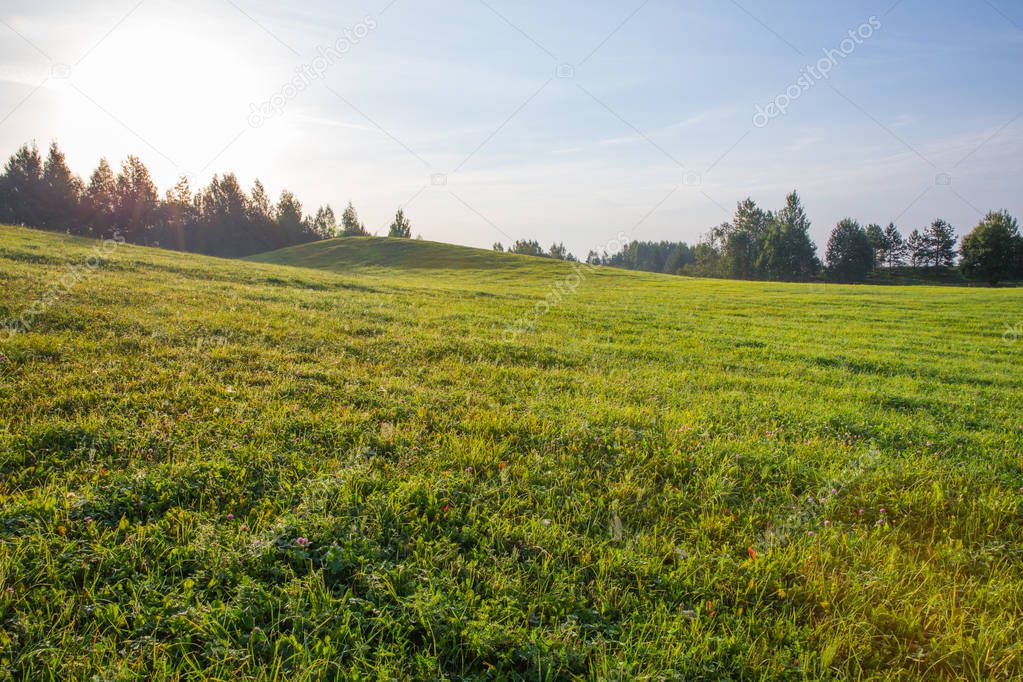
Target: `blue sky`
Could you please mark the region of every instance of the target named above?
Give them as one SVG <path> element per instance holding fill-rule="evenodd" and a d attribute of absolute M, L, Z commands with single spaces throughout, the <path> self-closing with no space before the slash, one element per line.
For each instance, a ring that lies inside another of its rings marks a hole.
<path fill-rule="evenodd" d="M 738 200 L 749 195 L 766 207 L 778 207 L 793 187 L 802 193 L 819 244 L 838 220 L 849 215 L 865 223 L 895 221 L 907 231 L 943 216 L 964 233 L 990 208 L 1023 214 L 1020 189 L 1023 172 L 1023 7 L 1006 0 L 962 0 L 838 3 L 757 1 L 540 2 L 488 0 L 275 3 L 258 0 L 117 0 L 86 8 L 80 2 L 14 2 L 0 9 L 0 152 L 8 154 L 25 140 L 60 141 L 76 171 L 87 176 L 101 154 L 116 162 L 128 153 L 140 154 L 164 189 L 183 173 L 201 185 L 215 172 L 234 170 L 246 185 L 259 176 L 274 194 L 287 186 L 313 211 L 318 204 L 354 202 L 371 230 L 383 231 L 397 206 L 404 206 L 423 237 L 478 246 L 519 238 L 563 241 L 579 255 L 622 234 L 631 239 L 695 239 L 728 217 Z M 791 88 L 799 90 L 783 114 L 754 125 L 754 114 Z M 799 81 L 827 50 L 837 51 L 828 77 Z"/>

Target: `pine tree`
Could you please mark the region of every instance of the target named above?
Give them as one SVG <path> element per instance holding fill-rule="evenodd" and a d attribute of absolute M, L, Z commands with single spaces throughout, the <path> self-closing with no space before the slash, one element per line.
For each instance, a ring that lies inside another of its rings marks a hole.
<path fill-rule="evenodd" d="M 45 198 L 45 186 L 43 180 L 43 162 L 35 143 L 20 147 L 9 159 L 0 182 L 0 210 L 5 221 L 29 226 L 40 226 L 44 212 Z"/>
<path fill-rule="evenodd" d="M 576 259 L 574 255 L 569 252 L 563 243 L 553 243 L 547 255 L 551 258 L 564 261 L 575 262 Z"/>
<path fill-rule="evenodd" d="M 952 267 L 955 263 L 957 238 L 953 227 L 941 218 L 934 221 L 923 237 L 927 245 L 927 251 L 929 263 L 935 270 Z"/>
<path fill-rule="evenodd" d="M 126 241 L 136 243 L 146 243 L 150 232 L 156 223 L 158 200 L 158 193 L 147 168 L 137 156 L 128 156 L 124 162 L 116 181 L 116 199 L 115 224 L 124 229 Z"/>
<path fill-rule="evenodd" d="M 890 245 L 884 229 L 879 224 L 870 224 L 866 229 L 866 234 L 870 242 L 874 257 L 874 268 L 882 267 L 887 261 Z"/>
<path fill-rule="evenodd" d="M 263 241 L 273 245 L 273 248 L 279 248 L 287 243 L 278 232 L 273 216 L 273 209 L 267 192 L 260 180 L 256 179 L 250 193 L 248 205 L 248 220 L 251 232 L 262 236 Z"/>
<path fill-rule="evenodd" d="M 335 215 L 332 209 L 328 204 L 319 208 L 312 223 L 312 228 L 319 239 L 327 239 L 337 236 L 337 223 Z"/>
<path fill-rule="evenodd" d="M 358 213 L 350 201 L 342 214 L 342 235 L 346 237 L 357 236 L 368 236 L 368 233 L 364 226 L 359 219 Z"/>
<path fill-rule="evenodd" d="M 815 275 L 818 269 L 818 264 L 815 246 L 809 235 L 810 223 L 802 206 L 798 194 L 794 191 L 787 196 L 786 206 L 775 215 L 774 220 L 757 245 L 757 270 L 769 279 L 790 280 L 806 280 Z"/>
<path fill-rule="evenodd" d="M 892 268 L 904 265 L 907 254 L 907 246 L 905 240 L 894 223 L 890 223 L 885 229 L 884 233 L 887 249 L 887 267 Z"/>
<path fill-rule="evenodd" d="M 299 244 L 312 239 L 312 234 L 303 216 L 303 207 L 295 195 L 287 190 L 283 190 L 274 212 L 275 223 L 279 234 L 285 245 Z"/>
<path fill-rule="evenodd" d="M 197 197 L 196 205 L 198 210 L 197 221 L 205 247 L 204 252 L 216 255 L 234 257 L 245 256 L 273 249 L 275 245 L 267 240 L 265 235 L 254 233 L 250 228 L 248 199 L 237 178 L 232 172 L 220 176 L 214 175 L 210 183 Z"/>
<path fill-rule="evenodd" d="M 195 205 L 189 180 L 186 176 L 181 176 L 173 188 L 168 190 L 165 194 L 165 198 L 160 208 L 161 219 L 156 237 L 159 245 L 168 248 L 179 250 L 195 250 L 196 246 L 194 242 L 195 236 L 189 232 L 195 222 Z"/>
<path fill-rule="evenodd" d="M 82 181 L 68 168 L 65 156 L 55 141 L 50 147 L 47 159 L 44 165 L 42 177 L 43 187 L 43 208 L 39 226 L 50 230 L 67 230 L 77 235 L 84 232 L 78 224 L 79 208 L 83 191 Z"/>
<path fill-rule="evenodd" d="M 403 209 L 398 209 L 395 218 L 390 227 L 388 236 L 394 238 L 411 238 L 412 230 L 411 223 L 405 214 Z"/>
<path fill-rule="evenodd" d="M 929 246 L 926 240 L 916 228 L 910 234 L 906 244 L 910 265 L 914 268 L 919 268 L 924 266 L 930 261 Z"/>
<path fill-rule="evenodd" d="M 88 226 L 88 233 L 97 236 L 106 236 L 113 228 L 117 206 L 117 189 L 115 176 L 106 158 L 101 158 L 97 168 L 93 171 L 86 189 L 82 209 L 83 214 L 82 219 L 84 224 Z"/>

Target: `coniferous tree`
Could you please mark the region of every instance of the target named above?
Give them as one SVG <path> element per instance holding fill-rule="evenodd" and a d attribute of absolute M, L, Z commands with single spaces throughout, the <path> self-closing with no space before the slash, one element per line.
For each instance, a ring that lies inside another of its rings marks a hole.
<path fill-rule="evenodd" d="M 933 222 L 923 236 L 926 246 L 929 265 L 936 270 L 952 267 L 955 261 L 956 253 L 956 244 L 958 240 L 955 234 L 954 228 L 941 218 Z"/>
<path fill-rule="evenodd" d="M 914 229 L 910 234 L 906 243 L 909 263 L 914 268 L 919 268 L 924 266 L 930 261 L 929 246 L 927 242 L 918 230 Z"/>
<path fill-rule="evenodd" d="M 321 239 L 328 239 L 337 236 L 337 223 L 335 215 L 332 209 L 328 204 L 319 208 L 312 222 L 312 228 L 317 237 Z"/>
<path fill-rule="evenodd" d="M 287 240 L 279 233 L 273 216 L 274 208 L 271 204 L 268 193 L 260 180 L 256 179 L 250 192 L 248 204 L 248 221 L 252 232 L 263 236 L 263 240 L 270 244 L 283 246 L 287 244 Z"/>
<path fill-rule="evenodd" d="M 353 236 L 368 236 L 368 232 L 360 220 L 357 211 L 350 201 L 344 211 L 342 217 L 342 236 L 350 237 Z"/>
<path fill-rule="evenodd" d="M 42 213 L 40 217 L 40 227 L 53 230 L 66 230 L 76 234 L 82 234 L 78 221 L 83 190 L 83 183 L 68 167 L 65 156 L 54 141 L 50 147 L 43 169 L 42 179 L 43 187 L 43 196 Z"/>
<path fill-rule="evenodd" d="M 82 203 L 82 222 L 88 226 L 87 233 L 96 236 L 106 236 L 113 230 L 117 204 L 117 188 L 115 176 L 109 164 L 105 158 L 101 158 L 97 168 L 93 171 L 85 191 L 84 199 Z"/>
<path fill-rule="evenodd" d="M 750 197 L 738 204 L 732 222 L 724 224 L 716 230 L 715 240 L 721 244 L 721 254 L 720 258 L 721 274 L 727 277 L 746 279 L 752 278 L 758 275 L 757 266 L 758 247 L 762 242 L 771 226 L 772 216 L 770 212 L 759 208 Z"/>
<path fill-rule="evenodd" d="M 886 248 L 886 261 L 887 267 L 892 268 L 898 267 L 904 265 L 907 252 L 907 246 L 905 240 L 894 223 L 890 223 L 885 229 L 884 233 Z"/>
<path fill-rule="evenodd" d="M 563 243 L 553 243 L 548 253 L 548 257 L 560 260 L 573 262 L 576 260 L 574 255 L 569 252 Z"/>
<path fill-rule="evenodd" d="M 402 209 L 398 209 L 393 222 L 390 227 L 388 236 L 394 238 L 411 238 L 412 230 L 411 223 Z"/>
<path fill-rule="evenodd" d="M 297 244 L 306 241 L 304 235 L 311 235 L 311 230 L 309 230 L 304 217 L 302 205 L 292 192 L 283 190 L 274 212 L 275 223 L 284 240 L 286 245 Z"/>
<path fill-rule="evenodd" d="M 232 172 L 222 176 L 214 175 L 209 185 L 198 195 L 196 204 L 198 209 L 197 224 L 205 239 L 207 248 L 204 252 L 227 257 L 245 256 L 273 249 L 275 245 L 265 239 L 265 235 L 255 234 L 250 230 L 248 199 L 237 178 Z"/>
<path fill-rule="evenodd" d="M 137 156 L 128 156 L 124 162 L 116 181 L 116 195 L 115 224 L 123 229 L 127 240 L 134 243 L 147 244 L 149 233 L 156 223 L 159 196 L 148 170 Z"/>
<path fill-rule="evenodd" d="M 196 212 L 189 179 L 185 176 L 181 176 L 173 188 L 167 191 L 160 211 L 161 217 L 157 241 L 159 246 L 185 251 L 196 250 L 194 242 L 195 237 L 190 230 L 195 223 Z"/>
<path fill-rule="evenodd" d="M 45 210 L 45 188 L 43 180 L 43 162 L 36 144 L 24 145 L 11 156 L 6 165 L 0 186 L 0 210 L 5 221 L 35 227 L 41 226 Z"/>
<path fill-rule="evenodd" d="M 634 270 L 671 274 L 676 274 L 686 266 L 695 262 L 693 249 L 684 242 L 673 242 L 667 241 L 655 242 L 633 241 L 623 245 L 617 254 L 599 256 L 592 250 L 586 259 L 591 262 Z"/>
<path fill-rule="evenodd" d="M 541 245 L 535 240 L 517 240 L 507 251 L 518 254 L 545 257 L 547 256 Z"/>
<path fill-rule="evenodd" d="M 884 229 L 879 224 L 870 224 L 866 229 L 866 233 L 872 247 L 874 258 L 874 268 L 881 268 L 887 261 L 890 245 Z"/>
<path fill-rule="evenodd" d="M 774 220 L 758 244 L 757 270 L 769 279 L 802 281 L 809 279 L 815 275 L 818 269 L 815 246 L 809 235 L 810 223 L 795 190 L 786 197 L 786 206 L 775 214 Z"/>

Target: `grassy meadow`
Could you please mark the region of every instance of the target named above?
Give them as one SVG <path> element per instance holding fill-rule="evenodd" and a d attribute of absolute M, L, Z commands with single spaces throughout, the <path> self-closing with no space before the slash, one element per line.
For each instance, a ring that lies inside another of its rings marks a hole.
<path fill-rule="evenodd" d="M 72 265 L 88 262 L 97 242 L 5 226 L 0 229 L 0 318 L 18 318 L 42 299 L 25 330 L 0 337 L 0 679 L 482 679 L 600 680 L 617 679 L 1023 679 L 1023 340 L 1005 331 L 1023 322 L 1023 289 L 850 286 L 740 282 L 649 275 L 413 241 L 356 238 L 311 244 L 237 262 L 119 244 L 68 289 L 48 295 Z"/>

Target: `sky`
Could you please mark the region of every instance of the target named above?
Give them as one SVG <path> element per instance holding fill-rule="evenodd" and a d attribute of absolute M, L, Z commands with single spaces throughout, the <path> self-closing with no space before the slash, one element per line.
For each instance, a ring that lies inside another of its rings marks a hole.
<path fill-rule="evenodd" d="M 1010 0 L 886 0 L 882 2 L 621 0 L 451 0 L 434 4 L 402 0 L 275 2 L 263 0 L 108 0 L 102 3 L 58 0 L 7 0 L 0 9 L 0 154 L 7 156 L 26 141 L 59 142 L 74 170 L 86 178 L 102 155 L 116 165 L 128 154 L 140 155 L 163 190 L 186 174 L 195 189 L 216 173 L 235 172 L 246 187 L 257 177 L 275 194 L 288 187 L 312 213 L 320 205 L 354 202 L 369 230 L 384 233 L 396 209 L 402 206 L 423 238 L 482 247 L 522 238 L 564 243 L 580 256 L 623 239 L 694 241 L 728 218 L 739 200 L 750 196 L 765 208 L 781 207 L 789 190 L 799 190 L 820 246 L 839 219 L 852 216 L 864 224 L 894 222 L 908 232 L 942 216 L 964 234 L 989 210 L 1005 208 L 1023 219 L 1023 6 Z"/>

